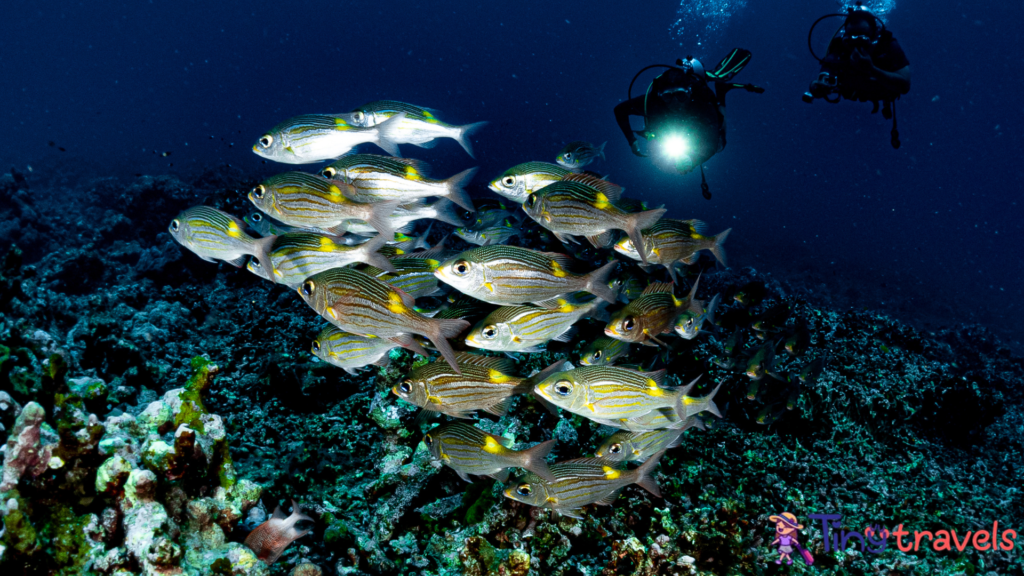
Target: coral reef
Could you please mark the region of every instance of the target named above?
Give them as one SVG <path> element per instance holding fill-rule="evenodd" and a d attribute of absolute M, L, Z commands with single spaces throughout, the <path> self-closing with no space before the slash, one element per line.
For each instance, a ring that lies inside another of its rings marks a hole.
<path fill-rule="evenodd" d="M 0 567 L 4 574 L 561 574 L 778 574 L 769 544 L 775 531 L 767 517 L 788 510 L 800 518 L 825 510 L 843 514 L 843 528 L 860 530 L 871 523 L 925 530 L 972 530 L 998 522 L 1019 531 L 1024 526 L 1022 361 L 983 328 L 963 324 L 927 333 L 875 311 L 831 308 L 807 297 L 815 288 L 747 269 L 704 272 L 698 297 L 727 296 L 754 279 L 766 282 L 767 298 L 752 312 L 731 304 L 721 311 L 724 330 L 681 344 L 669 368 L 678 384 L 705 373 L 697 395 L 723 384 L 716 401 L 725 415 L 704 432 L 691 430 L 663 457 L 658 477 L 663 500 L 630 486 L 614 507 L 588 507 L 581 521 L 507 500 L 493 481 L 462 482 L 451 470 L 433 468 L 412 408 L 387 392 L 418 359 L 394 349 L 391 363 L 354 376 L 314 360 L 307 347 L 322 325 L 289 290 L 272 286 L 244 271 L 184 256 L 163 229 L 182 206 L 200 202 L 245 214 L 238 190 L 252 185 L 225 171 L 185 183 L 172 177 L 33 183 L 33 188 L 74 187 L 65 210 L 52 210 L 47 196 L 13 188 L 0 210 L 0 236 L 19 245 L 0 252 L 0 422 L 5 442 Z M 801 387 L 798 401 L 770 423 L 757 423 L 763 409 L 785 399 L 783 384 L 766 380 L 752 401 L 744 373 L 717 365 L 737 312 L 759 314 L 780 301 L 791 304 L 793 318 L 807 322 L 811 344 L 801 357 L 780 361 L 779 371 L 791 374 L 809 359 L 828 353 L 831 360 L 818 380 Z M 1015 551 L 898 551 L 892 541 L 885 553 L 825 552 L 820 530 L 807 526 L 802 541 L 817 561 L 812 569 L 794 565 L 790 571 L 823 574 L 1013 574 L 1024 570 L 1020 554 Z M 477 426 L 523 445 L 557 438 L 553 461 L 591 454 L 612 431 L 568 413 L 556 418 L 530 399 L 519 397 L 506 417 L 482 419 Z M 277 562 L 269 566 L 243 544 L 248 533 L 291 497 L 313 518 L 312 532 L 287 548 Z M 600 330 L 584 326 L 578 342 L 555 345 L 519 364 L 524 375 L 567 355 L 572 361 Z M 645 363 L 652 352 L 640 349 L 622 362 Z"/>

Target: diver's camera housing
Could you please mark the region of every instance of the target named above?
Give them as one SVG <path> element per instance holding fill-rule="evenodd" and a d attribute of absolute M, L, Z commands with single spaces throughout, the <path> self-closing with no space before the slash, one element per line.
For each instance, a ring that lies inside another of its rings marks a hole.
<path fill-rule="evenodd" d="M 802 100 L 807 103 L 812 103 L 814 99 L 819 98 L 828 100 L 828 96 L 838 92 L 838 78 L 829 72 L 825 71 L 820 73 L 817 79 L 811 83 L 809 91 L 802 94 Z"/>

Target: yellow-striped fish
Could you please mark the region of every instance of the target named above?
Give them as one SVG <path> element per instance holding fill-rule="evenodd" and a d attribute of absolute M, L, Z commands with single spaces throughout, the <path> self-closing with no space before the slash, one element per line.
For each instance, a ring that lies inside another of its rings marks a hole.
<path fill-rule="evenodd" d="M 614 364 L 616 360 L 630 352 L 630 343 L 603 335 L 595 340 L 585 348 L 581 354 L 580 360 L 580 364 L 586 366 L 605 366 Z"/>
<path fill-rule="evenodd" d="M 675 320 L 681 312 L 689 308 L 698 285 L 699 279 L 694 284 L 688 296 L 681 300 L 674 295 L 672 283 L 651 283 L 639 297 L 632 301 L 624 308 L 613 314 L 604 331 L 607 336 L 618 339 L 652 346 L 657 345 L 666 345 L 657 337 L 664 333 L 671 332 Z"/>
<path fill-rule="evenodd" d="M 434 274 L 439 264 L 437 260 L 429 258 L 425 252 L 413 253 L 410 257 L 400 257 L 391 259 L 390 262 L 396 271 L 391 272 L 372 266 L 364 266 L 357 268 L 367 274 L 385 282 L 415 298 L 431 295 L 437 292 L 439 287 L 438 280 Z"/>
<path fill-rule="evenodd" d="M 487 476 L 502 482 L 508 481 L 508 468 L 523 468 L 549 481 L 554 481 L 545 459 L 554 447 L 555 440 L 549 440 L 527 449 L 519 450 L 512 449 L 512 440 L 487 433 L 474 426 L 460 422 L 450 422 L 430 430 L 423 439 L 433 460 L 454 469 L 459 477 L 468 482 L 472 481 L 469 475 Z"/>
<path fill-rule="evenodd" d="M 680 419 L 675 406 L 658 408 L 642 415 L 628 418 L 602 418 L 588 417 L 593 421 L 605 425 L 631 431 L 645 431 L 663 429 L 686 429 L 694 425 L 703 430 L 703 422 L 696 416 L 702 412 L 708 412 L 720 418 L 721 414 L 713 399 L 721 387 L 720 383 L 709 395 L 702 397 L 691 397 L 689 394 L 699 379 L 699 377 L 681 388 L 682 403 L 686 416 Z"/>
<path fill-rule="evenodd" d="M 681 337 L 688 340 L 696 337 L 705 323 L 714 327 L 714 313 L 721 299 L 721 295 L 717 294 L 707 303 L 695 299 L 691 299 L 691 305 L 679 315 L 675 322 L 674 329 Z"/>
<path fill-rule="evenodd" d="M 362 203 L 353 201 L 346 196 L 346 184 L 327 180 L 319 176 L 300 172 L 287 172 L 270 178 L 254 187 L 248 196 L 251 202 L 262 211 L 286 224 L 305 228 L 313 227 L 331 230 L 349 220 L 363 220 L 379 233 L 390 237 L 395 232 L 389 217 L 398 206 L 400 202 Z"/>
<path fill-rule="evenodd" d="M 674 282 L 676 279 L 675 265 L 678 261 L 688 265 L 695 263 L 701 250 L 708 249 L 726 267 L 726 255 L 723 245 L 732 228 L 713 236 L 705 236 L 701 233 L 704 229 L 704 224 L 697 220 L 676 220 L 663 218 L 650 227 L 643 229 L 641 233 L 645 254 L 640 254 L 632 237 L 622 238 L 614 246 L 615 251 L 635 260 L 642 260 L 646 264 L 657 264 L 666 266 Z"/>
<path fill-rule="evenodd" d="M 488 186 L 494 192 L 518 204 L 523 204 L 529 195 L 554 182 L 560 181 L 566 176 L 573 173 L 572 171 L 557 165 L 543 162 L 527 162 L 515 166 L 507 170 L 497 178 L 491 181 Z"/>
<path fill-rule="evenodd" d="M 550 469 L 555 478 L 555 482 L 548 482 L 533 474 L 512 480 L 505 486 L 504 495 L 511 499 L 533 506 L 551 509 L 569 517 L 582 518 L 582 507 L 590 504 L 611 505 L 625 486 L 636 484 L 660 499 L 661 492 L 652 474 L 664 452 L 660 452 L 653 455 L 636 470 L 623 470 L 620 463 L 600 458 L 583 458 L 552 464 Z"/>
<path fill-rule="evenodd" d="M 293 117 L 277 125 L 260 137 L 253 146 L 253 152 L 262 157 L 278 162 L 290 164 L 305 164 L 337 159 L 361 143 L 373 143 L 394 156 L 400 155 L 395 139 L 398 135 L 397 131 L 405 115 L 397 115 L 389 121 L 373 127 L 363 127 L 348 121 L 351 117 L 345 114 L 312 114 Z"/>
<path fill-rule="evenodd" d="M 653 454 L 680 445 L 684 429 L 664 429 L 640 432 L 622 431 L 616 432 L 604 441 L 595 453 L 596 457 L 603 458 L 617 462 L 643 461 Z"/>
<path fill-rule="evenodd" d="M 267 237 L 257 241 L 258 247 L 257 253 L 247 266 L 250 271 L 265 279 L 294 288 L 311 276 L 329 269 L 357 263 L 364 263 L 391 273 L 398 272 L 390 261 L 378 252 L 385 247 L 387 236 L 379 235 L 362 244 L 353 246 L 347 245 L 338 237 L 308 232 L 292 232 L 277 236 Z"/>
<path fill-rule="evenodd" d="M 556 156 L 556 161 L 560 166 L 571 169 L 579 169 L 590 164 L 597 158 L 605 159 L 605 155 L 604 150 L 607 142 L 602 143 L 599 147 L 584 141 L 575 141 L 566 145 Z"/>
<path fill-rule="evenodd" d="M 594 367 L 582 367 L 555 373 L 536 385 L 535 391 L 538 395 L 556 406 L 591 419 L 614 420 L 628 419 L 644 415 L 659 408 L 672 408 L 680 420 L 687 416 L 685 404 L 685 388 L 668 388 L 661 386 L 667 371 L 663 370 L 649 373 L 615 366 Z"/>
<path fill-rule="evenodd" d="M 256 239 L 243 232 L 246 224 L 234 216 L 208 206 L 196 206 L 180 213 L 170 224 L 168 229 L 171 235 L 177 242 L 208 262 L 222 260 L 238 267 L 245 263 L 246 257 L 256 252 Z"/>
<path fill-rule="evenodd" d="M 465 342 L 472 347 L 494 351 L 531 353 L 543 351 L 542 346 L 551 340 L 570 342 L 576 331 L 571 326 L 585 316 L 600 310 L 607 304 L 589 293 L 576 293 L 564 298 L 559 298 L 544 302 L 538 306 L 530 305 L 502 307 L 490 314 L 468 333 Z"/>
<path fill-rule="evenodd" d="M 298 293 L 315 311 L 334 325 L 346 331 L 361 335 L 389 339 L 421 355 L 427 355 L 426 351 L 412 338 L 413 333 L 427 337 L 450 365 L 458 372 L 455 354 L 446 338 L 455 338 L 470 325 L 467 321 L 452 319 L 441 320 L 428 318 L 416 312 L 414 298 L 379 279 L 354 269 L 346 268 L 335 268 L 318 274 L 308 279 L 299 286 Z"/>
<path fill-rule="evenodd" d="M 531 378 L 521 378 L 510 374 L 514 369 L 514 363 L 506 359 L 459 353 L 453 356 L 457 367 L 440 360 L 413 369 L 404 381 L 395 386 L 392 391 L 400 398 L 423 409 L 425 417 L 436 411 L 458 418 L 471 418 L 477 409 L 500 416 L 506 414 L 512 395 L 530 394 L 535 380 Z"/>
<path fill-rule="evenodd" d="M 337 367 L 342 368 L 351 375 L 356 375 L 360 368 L 370 365 L 387 366 L 390 359 L 388 352 L 399 345 L 389 340 L 370 336 L 362 336 L 346 332 L 334 326 L 326 326 L 311 344 L 311 352 L 318 358 Z"/>
<path fill-rule="evenodd" d="M 400 230 L 420 219 L 432 219 L 441 221 L 457 227 L 464 226 L 464 222 L 457 213 L 455 205 L 449 200 L 441 197 L 432 202 L 428 202 L 422 199 L 397 206 L 389 218 L 390 226 L 397 230 Z M 369 235 L 375 234 L 376 230 L 367 223 L 356 220 L 350 220 L 344 224 L 344 229 L 352 234 Z"/>
<path fill-rule="evenodd" d="M 565 255 L 540 252 L 524 248 L 504 245 L 491 245 L 468 250 L 444 262 L 435 273 L 438 278 L 463 293 L 489 303 L 500 305 L 511 305 L 545 301 L 576 291 L 589 292 L 610 303 L 615 301 L 616 295 L 607 284 L 617 265 L 616 260 L 588 274 L 577 274 L 569 271 L 571 260 Z"/>
<path fill-rule="evenodd" d="M 570 241 L 569 236 L 586 236 L 595 247 L 604 248 L 612 241 L 611 230 L 624 230 L 636 245 L 643 246 L 641 231 L 654 225 L 667 210 L 663 208 L 633 213 L 626 212 L 614 204 L 619 200 L 622 188 L 603 180 L 585 174 L 576 174 L 551 184 L 528 196 L 523 205 L 524 211 L 534 220 L 564 242 Z M 646 252 L 641 257 L 646 265 Z"/>
<path fill-rule="evenodd" d="M 344 157 L 323 169 L 320 174 L 327 179 L 345 182 L 352 187 L 346 195 L 354 201 L 369 203 L 396 200 L 407 202 L 418 198 L 433 197 L 445 197 L 469 211 L 476 211 L 472 201 L 464 188 L 472 179 L 478 168 L 470 168 L 445 180 L 432 179 L 424 173 L 424 166 L 416 161 L 369 154 L 358 154 Z"/>
<path fill-rule="evenodd" d="M 377 126 L 400 114 L 405 115 L 393 132 L 389 132 L 388 136 L 391 141 L 401 144 L 407 143 L 426 148 L 433 147 L 436 138 L 451 138 L 457 141 L 471 157 L 475 157 L 469 137 L 488 122 L 481 122 L 460 126 L 450 125 L 436 118 L 433 110 L 397 101 L 379 100 L 356 108 L 348 117 L 355 126 Z"/>

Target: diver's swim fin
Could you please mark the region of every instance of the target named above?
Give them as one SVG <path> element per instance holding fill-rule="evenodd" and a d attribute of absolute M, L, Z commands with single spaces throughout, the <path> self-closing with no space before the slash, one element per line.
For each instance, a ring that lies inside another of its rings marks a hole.
<path fill-rule="evenodd" d="M 740 48 L 736 48 L 721 61 L 713 71 L 707 73 L 708 77 L 714 80 L 721 81 L 728 81 L 742 70 L 750 60 L 753 55 L 748 50 Z"/>

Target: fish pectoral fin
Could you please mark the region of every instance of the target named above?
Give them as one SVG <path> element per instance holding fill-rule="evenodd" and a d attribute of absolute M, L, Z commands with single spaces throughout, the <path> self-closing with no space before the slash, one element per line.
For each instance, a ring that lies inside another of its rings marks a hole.
<path fill-rule="evenodd" d="M 423 424 L 425 424 L 438 412 L 424 408 L 423 407 L 417 415 L 413 423 L 418 427 Z"/>
<path fill-rule="evenodd" d="M 621 489 L 620 489 L 613 492 L 604 498 L 595 502 L 595 504 L 604 506 L 608 506 L 612 505 L 617 498 L 621 494 Z"/>
<path fill-rule="evenodd" d="M 578 519 L 582 519 L 583 517 L 581 508 L 573 508 L 571 509 L 557 509 L 556 511 L 562 515 L 565 516 Z"/>
<path fill-rule="evenodd" d="M 465 472 L 456 470 L 457 475 L 463 480 L 469 483 L 472 483 L 473 481 Z"/>
<path fill-rule="evenodd" d="M 433 404 L 440 405 L 442 404 L 442 400 L 440 397 L 434 396 L 427 396 L 427 401 Z"/>
<path fill-rule="evenodd" d="M 503 416 L 507 413 L 509 406 L 511 398 L 505 398 L 505 399 L 492 406 L 485 409 L 486 412 L 493 414 L 497 416 Z"/>
<path fill-rule="evenodd" d="M 489 282 L 485 282 L 483 285 L 489 292 L 493 293 L 494 289 L 493 284 Z"/>

